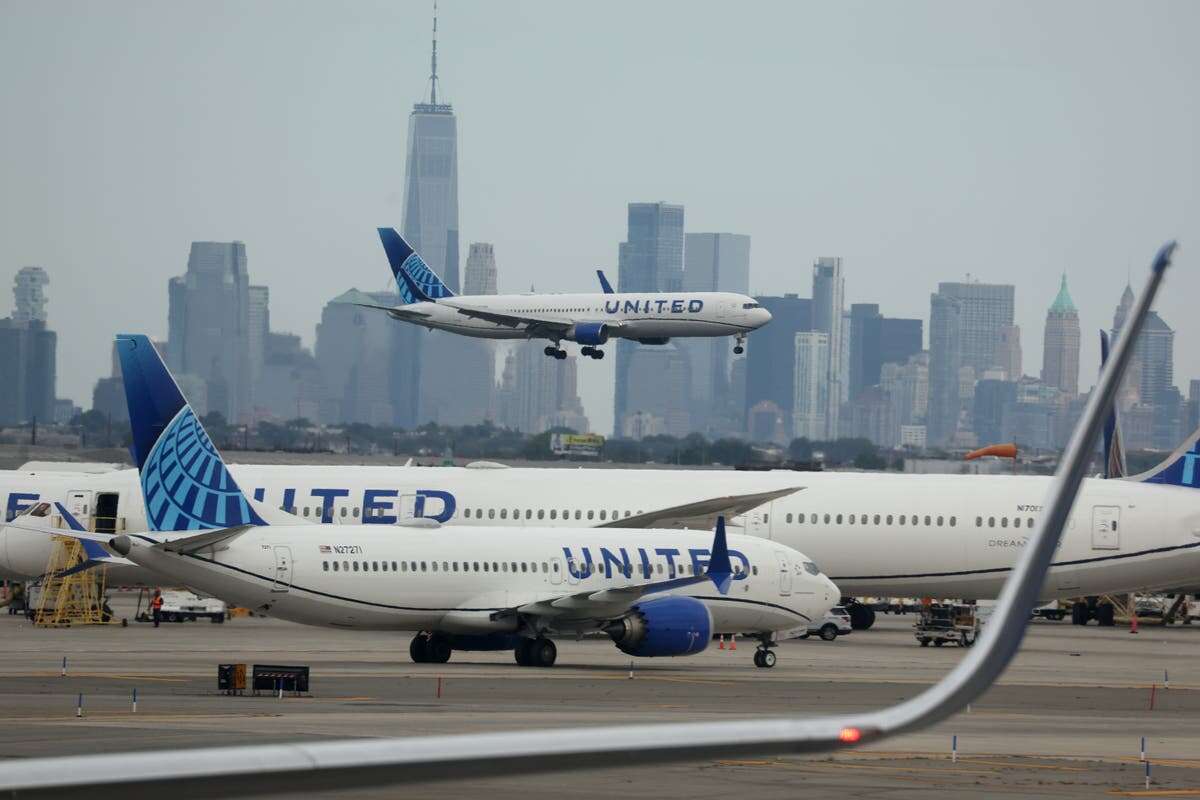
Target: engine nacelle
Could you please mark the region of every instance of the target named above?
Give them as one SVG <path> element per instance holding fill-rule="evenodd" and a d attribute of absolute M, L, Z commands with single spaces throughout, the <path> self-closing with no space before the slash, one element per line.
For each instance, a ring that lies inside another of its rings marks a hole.
<path fill-rule="evenodd" d="M 634 606 L 627 615 L 609 624 L 605 629 L 620 650 L 630 655 L 640 657 L 681 656 L 699 653 L 707 647 L 712 637 L 713 625 L 710 611 L 703 602 L 690 597 L 666 597 L 640 603 Z"/>
<path fill-rule="evenodd" d="M 593 346 L 605 344 L 609 338 L 609 331 L 607 323 L 574 323 L 565 338 L 580 344 Z"/>

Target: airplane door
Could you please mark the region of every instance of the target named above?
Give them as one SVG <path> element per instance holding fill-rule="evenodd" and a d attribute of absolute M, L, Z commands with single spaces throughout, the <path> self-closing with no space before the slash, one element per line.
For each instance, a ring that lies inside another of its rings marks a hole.
<path fill-rule="evenodd" d="M 270 591 L 276 593 L 285 593 L 289 591 L 292 581 L 292 557 L 291 548 L 286 546 L 276 546 L 273 548 L 275 564 L 274 582 Z"/>
<path fill-rule="evenodd" d="M 573 559 L 569 558 L 566 564 L 566 575 L 567 583 L 571 585 L 576 585 L 579 581 L 579 577 L 576 576 L 580 570 L 580 568 L 576 566 Z"/>
<path fill-rule="evenodd" d="M 748 535 L 756 536 L 764 538 L 770 538 L 770 511 L 773 503 L 769 503 L 754 509 L 744 515 L 744 532 Z"/>
<path fill-rule="evenodd" d="M 1092 550 L 1113 550 L 1120 548 L 1119 533 L 1120 506 L 1102 506 L 1098 505 L 1093 507 L 1092 514 Z"/>
<path fill-rule="evenodd" d="M 414 519 L 416 515 L 417 496 L 414 494 L 404 494 L 399 496 L 397 503 L 397 521 L 402 522 Z"/>
<path fill-rule="evenodd" d="M 552 558 L 550 561 L 550 580 L 551 584 L 561 584 L 562 580 L 562 568 L 560 559 L 556 558 Z"/>
<path fill-rule="evenodd" d="M 792 575 L 786 552 L 781 550 L 776 552 L 779 571 L 779 591 L 781 596 L 787 596 L 791 594 L 792 590 Z"/>
<path fill-rule="evenodd" d="M 67 510 L 82 525 L 85 530 L 92 530 L 93 492 L 75 490 L 68 493 L 66 505 Z"/>

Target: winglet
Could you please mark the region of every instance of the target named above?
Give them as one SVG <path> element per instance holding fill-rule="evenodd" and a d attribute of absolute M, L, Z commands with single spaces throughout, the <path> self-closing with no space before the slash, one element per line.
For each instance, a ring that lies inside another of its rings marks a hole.
<path fill-rule="evenodd" d="M 600 283 L 603 293 L 607 294 L 611 294 L 615 293 L 613 288 L 604 274 L 603 270 L 597 268 L 596 273 Z"/>
<path fill-rule="evenodd" d="M 732 580 L 733 572 L 727 542 L 725 520 L 724 516 L 719 516 L 717 519 L 713 545 L 706 572 L 706 576 L 711 579 L 721 594 L 727 594 Z"/>
<path fill-rule="evenodd" d="M 1164 244 L 1160 249 L 1156 255 L 1152 267 L 1152 271 L 1156 273 L 1162 273 L 1170 264 L 1174 252 L 1177 247 L 1177 243 L 1174 239 Z"/>

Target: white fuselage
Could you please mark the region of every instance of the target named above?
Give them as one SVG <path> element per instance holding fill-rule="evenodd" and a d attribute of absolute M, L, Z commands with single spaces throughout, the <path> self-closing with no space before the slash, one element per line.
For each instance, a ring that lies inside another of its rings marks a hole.
<path fill-rule="evenodd" d="M 244 490 L 272 506 L 292 508 L 302 521 L 348 523 L 364 520 L 399 538 L 413 533 L 395 522 L 425 516 L 447 524 L 442 535 L 456 535 L 478 526 L 490 529 L 603 525 L 624 517 L 730 495 L 793 488 L 797 491 L 731 520 L 731 530 L 776 541 L 808 554 L 847 596 L 995 597 L 1040 513 L 1050 478 L 1030 476 L 979 476 L 666 470 L 413 467 L 305 467 L 233 465 L 229 469 Z M 1191 586 L 1200 578 L 1200 490 L 1170 486 L 1090 479 L 1084 482 L 1042 593 L 1044 598 Z M 131 531 L 146 530 L 140 490 L 133 469 L 101 475 L 0 472 L 2 502 L 9 515 L 37 500 L 76 496 L 76 508 L 89 505 L 87 524 L 105 493 L 116 493 L 114 528 Z M 46 568 L 50 546 L 42 537 L 8 529 L 0 534 L 0 569 L 19 576 L 40 575 Z M 110 581 L 131 584 L 145 580 L 136 570 L 113 568 Z M 706 527 L 709 519 L 679 520 L 678 526 Z"/>
<path fill-rule="evenodd" d="M 471 529 L 397 530 L 374 525 L 334 526 L 257 526 L 216 549 L 185 556 L 146 546 L 133 547 L 128 557 L 160 576 L 163 582 L 183 584 L 222 599 L 298 623 L 359 628 L 476 634 L 517 632 L 518 620 L 511 609 L 567 596 L 704 574 L 712 543 L 712 533 L 667 531 L 599 531 L 587 528 L 540 530 Z M 728 543 L 735 576 L 725 596 L 709 580 L 643 597 L 647 600 L 670 595 L 694 597 L 709 607 L 715 633 L 747 633 L 789 630 L 819 619 L 839 598 L 838 588 L 828 579 L 805 569 L 806 556 L 779 544 L 751 537 L 729 536 Z M 560 633 L 596 630 L 603 621 L 624 614 L 628 605 L 617 604 L 609 614 L 591 604 L 585 616 L 571 607 L 551 610 L 537 617 L 546 630 Z"/>
<path fill-rule="evenodd" d="M 654 293 L 615 293 L 486 295 L 458 296 L 408 305 L 401 308 L 426 316 L 409 321 L 428 327 L 475 337 L 497 339 L 530 339 L 531 333 L 523 327 L 465 315 L 458 309 L 468 309 L 571 325 L 578 323 L 604 324 L 608 337 L 634 339 L 657 339 L 683 337 L 712 337 L 745 334 L 767 323 L 772 316 L 747 295 L 720 292 L 658 292 Z M 536 338 L 549 338 L 543 333 L 536 333 Z"/>

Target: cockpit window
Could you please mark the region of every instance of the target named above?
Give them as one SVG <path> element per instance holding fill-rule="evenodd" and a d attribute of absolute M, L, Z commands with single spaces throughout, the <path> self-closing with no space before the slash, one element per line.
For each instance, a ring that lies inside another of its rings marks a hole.
<path fill-rule="evenodd" d="M 815 563 L 810 561 L 805 561 L 803 564 L 805 571 L 814 576 L 820 574 L 820 570 Z"/>
<path fill-rule="evenodd" d="M 761 308 L 761 304 L 754 302 L 749 302 L 743 304 L 742 308 L 747 310 Z"/>

